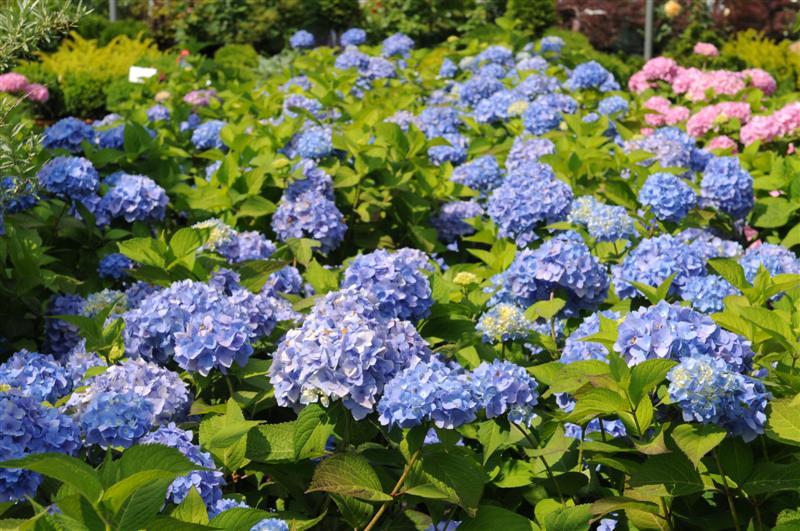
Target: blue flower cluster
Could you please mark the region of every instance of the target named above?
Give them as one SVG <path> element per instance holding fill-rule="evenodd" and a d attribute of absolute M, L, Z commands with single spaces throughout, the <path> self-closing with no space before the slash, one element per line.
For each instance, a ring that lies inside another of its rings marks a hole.
<path fill-rule="evenodd" d="M 81 157 L 55 157 L 46 163 L 38 173 L 38 181 L 45 190 L 63 199 L 81 201 L 95 195 L 99 185 L 99 176 L 91 162 Z"/>
<path fill-rule="evenodd" d="M 557 54 L 560 53 L 564 45 L 563 39 L 557 36 L 548 36 L 540 39 L 540 53 L 553 53 Z"/>
<path fill-rule="evenodd" d="M 442 137 L 449 134 L 457 134 L 461 121 L 458 113 L 454 108 L 445 106 L 427 106 L 420 113 L 414 123 L 421 129 L 428 139 L 432 139 L 438 137 Z"/>
<path fill-rule="evenodd" d="M 705 274 L 705 258 L 697 250 L 671 235 L 665 234 L 657 237 L 643 239 L 624 259 L 621 265 L 612 266 L 612 275 L 615 288 L 619 297 L 624 298 L 636 297 L 638 290 L 629 281 L 637 282 L 656 287 L 660 285 L 671 275 L 676 274 L 670 288 L 670 293 L 677 294 L 689 279 L 694 276 L 701 276 Z"/>
<path fill-rule="evenodd" d="M 147 433 L 152 426 L 153 408 L 152 404 L 142 396 L 132 391 L 119 393 L 115 392 L 103 392 L 96 394 L 77 418 L 82 433 L 87 445 L 97 445 L 105 449 L 115 447 L 127 448 L 137 443 L 139 439 Z"/>
<path fill-rule="evenodd" d="M 283 520 L 275 518 L 268 518 L 260 521 L 251 527 L 249 531 L 289 531 L 289 525 Z"/>
<path fill-rule="evenodd" d="M 537 163 L 542 156 L 555 154 L 555 146 L 551 140 L 543 138 L 536 138 L 521 136 L 516 136 L 505 162 L 505 166 L 508 172 L 517 172 L 521 170 L 532 163 Z"/>
<path fill-rule="evenodd" d="M 709 275 L 689 278 L 681 290 L 681 299 L 689 301 L 694 309 L 703 313 L 710 313 L 722 311 L 724 298 L 728 296 L 740 294 L 740 291 L 733 286 L 725 279 L 717 275 Z"/>
<path fill-rule="evenodd" d="M 167 492 L 167 500 L 177 505 L 186 498 L 192 488 L 196 489 L 207 506 L 214 506 L 222 497 L 221 487 L 225 484 L 222 472 L 218 471 L 210 454 L 202 450 L 192 442 L 193 436 L 192 432 L 178 428 L 174 423 L 170 423 L 143 437 L 139 440 L 139 444 L 161 444 L 178 450 L 191 461 L 206 470 L 193 471 L 174 480 L 170 485 Z"/>
<path fill-rule="evenodd" d="M 465 372 L 444 363 L 435 357 L 427 362 L 421 362 L 400 372 L 386 385 L 385 392 L 377 406 L 380 422 L 385 425 L 409 428 L 420 425 L 424 421 L 431 420 L 440 428 L 452 429 L 475 420 L 478 402 Z"/>
<path fill-rule="evenodd" d="M 467 152 L 468 142 L 467 138 L 459 134 L 447 134 L 442 136 L 450 145 L 437 145 L 433 146 L 428 149 L 428 155 L 430 160 L 434 165 L 439 166 L 448 161 L 454 165 L 463 163 L 467 158 Z"/>
<path fill-rule="evenodd" d="M 124 138 L 125 124 L 120 124 L 112 127 L 108 127 L 100 129 L 96 129 L 96 135 L 94 140 L 98 147 L 102 149 L 113 149 L 120 150 L 124 149 Z"/>
<path fill-rule="evenodd" d="M 747 280 L 752 283 L 761 267 L 765 268 L 771 276 L 782 274 L 800 274 L 800 261 L 794 253 L 782 246 L 773 244 L 763 243 L 761 245 L 748 249 L 746 253 L 740 258 L 739 263 L 743 269 Z"/>
<path fill-rule="evenodd" d="M 438 72 L 438 77 L 445 79 L 450 79 L 454 78 L 457 74 L 459 69 L 455 62 L 448 58 L 445 58 L 442 63 Z"/>
<path fill-rule="evenodd" d="M 313 35 L 309 32 L 305 30 L 299 30 L 290 37 L 289 42 L 291 47 L 295 49 L 304 49 L 313 48 L 315 45 L 315 39 Z"/>
<path fill-rule="evenodd" d="M 276 250 L 275 244 L 258 231 L 248 231 L 244 232 L 237 232 L 231 240 L 223 242 L 217 247 L 217 251 L 231 263 L 238 263 L 249 260 L 261 260 L 269 258 Z"/>
<path fill-rule="evenodd" d="M 525 78 L 513 89 L 515 93 L 522 95 L 529 100 L 533 100 L 542 95 L 552 94 L 558 91 L 560 87 L 560 83 L 558 79 L 552 76 L 537 74 L 531 74 Z"/>
<path fill-rule="evenodd" d="M 537 382 L 525 369 L 508 361 L 495 360 L 490 363 L 484 362 L 471 373 L 471 382 L 480 408 L 485 410 L 486 418 L 492 418 L 507 414 L 509 422 L 529 426 L 535 416 L 533 408 L 538 403 Z"/>
<path fill-rule="evenodd" d="M 495 93 L 504 89 L 503 83 L 494 77 L 486 75 L 475 75 L 459 85 L 459 97 L 462 104 L 469 107 L 474 107 L 482 100 L 489 97 Z"/>
<path fill-rule="evenodd" d="M 745 372 L 750 369 L 754 353 L 750 347 L 750 342 L 738 335 L 723 329 L 709 317 L 686 307 L 662 301 L 653 306 L 643 307 L 628 314 L 618 327 L 618 337 L 614 347 L 632 367 L 648 359 L 663 358 L 678 360 L 691 356 L 700 354 L 723 360 L 729 367 L 737 372 Z"/>
<path fill-rule="evenodd" d="M 302 94 L 290 94 L 285 97 L 282 107 L 284 115 L 290 118 L 295 118 L 299 115 L 292 109 L 297 108 L 307 111 L 317 118 L 322 118 L 324 115 L 324 109 L 322 105 L 318 100 L 310 98 Z"/>
<path fill-rule="evenodd" d="M 682 179 L 673 174 L 665 173 L 654 173 L 648 177 L 638 195 L 639 202 L 645 207 L 649 207 L 658 220 L 676 222 L 681 221 L 697 203 L 697 196 L 688 184 Z"/>
<path fill-rule="evenodd" d="M 753 179 L 749 172 L 743 169 L 737 157 L 713 157 L 706 166 L 701 183 L 701 197 L 703 201 L 703 205 L 720 210 L 729 214 L 736 219 L 743 219 L 753 207 L 754 202 L 753 187 Z"/>
<path fill-rule="evenodd" d="M 93 317 L 109 307 L 112 307 L 110 318 L 115 318 L 128 309 L 128 304 L 126 295 L 120 291 L 109 289 L 102 289 L 104 290 L 87 295 L 84 305 L 82 315 Z"/>
<path fill-rule="evenodd" d="M 352 288 L 364 290 L 372 295 L 378 304 L 377 309 L 384 316 L 415 321 L 428 315 L 429 310 L 433 303 L 430 283 L 425 273 L 433 269 L 428 256 L 418 249 L 404 248 L 394 252 L 379 249 L 370 253 L 357 256 L 345 271 L 342 283 L 342 288 Z"/>
<path fill-rule="evenodd" d="M 526 317 L 523 309 L 513 304 L 505 303 L 500 303 L 493 306 L 480 317 L 476 325 L 476 330 L 482 334 L 484 342 L 495 343 L 527 339 L 534 325 Z"/>
<path fill-rule="evenodd" d="M 596 360 L 606 361 L 608 355 L 608 350 L 603 344 L 590 341 L 584 341 L 584 338 L 595 334 L 600 331 L 600 316 L 614 320 L 619 320 L 621 316 L 619 312 L 607 310 L 606 311 L 593 313 L 582 322 L 568 337 L 565 342 L 560 359 L 561 363 L 572 363 L 577 361 Z"/>
<path fill-rule="evenodd" d="M 35 206 L 38 200 L 34 191 L 33 183 L 14 177 L 5 177 L 0 180 L 0 212 L 15 213 L 30 209 Z"/>
<path fill-rule="evenodd" d="M 462 236 L 468 235 L 473 233 L 476 230 L 464 220 L 482 216 L 484 212 L 483 208 L 477 203 L 473 201 L 455 201 L 443 204 L 437 216 L 432 218 L 431 223 L 437 231 L 439 238 L 446 242 L 452 242 Z"/>
<path fill-rule="evenodd" d="M 95 353 L 86 351 L 85 340 L 82 340 L 79 344 L 72 349 L 65 357 L 63 361 L 63 367 L 67 370 L 68 376 L 72 384 L 73 390 L 86 384 L 87 371 L 96 367 L 105 367 L 106 363 Z"/>
<path fill-rule="evenodd" d="M 135 266 L 134 262 L 122 253 L 112 253 L 105 256 L 99 261 L 98 274 L 103 278 L 120 281 L 129 278 L 129 273 Z"/>
<path fill-rule="evenodd" d="M 627 100 L 622 97 L 617 95 L 613 95 L 605 98 L 598 103 L 597 112 L 603 115 L 608 116 L 623 117 L 629 112 L 629 104 Z"/>
<path fill-rule="evenodd" d="M 45 148 L 52 149 L 63 149 L 73 153 L 80 153 L 82 150 L 82 141 L 93 143 L 95 132 L 91 126 L 76 118 L 68 117 L 60 120 L 45 129 L 42 139 L 42 144 Z"/>
<path fill-rule="evenodd" d="M 612 74 L 601 65 L 595 61 L 589 61 L 576 66 L 565 83 L 566 88 L 572 91 L 591 89 L 596 89 L 602 92 L 607 92 L 616 90 L 620 90 L 620 86 Z"/>
<path fill-rule="evenodd" d="M 290 238 L 311 238 L 320 242 L 320 250 L 324 253 L 328 253 L 337 248 L 342 241 L 347 230 L 347 226 L 344 221 L 344 217 L 332 200 L 313 190 L 301 194 L 293 199 L 284 194 L 272 219 L 272 228 L 282 242 Z"/>
<path fill-rule="evenodd" d="M 535 250 L 524 250 L 518 254 L 507 270 L 492 279 L 496 291 L 490 303 L 501 302 L 511 302 L 521 307 L 526 308 L 539 300 L 549 299 L 553 294 L 562 291 L 566 293 L 568 305 L 567 311 L 573 311 L 584 308 L 593 309 L 606 298 L 609 282 L 609 278 L 604 266 L 591 253 L 579 235 L 573 232 L 565 232 L 557 235 Z"/>
<path fill-rule="evenodd" d="M 29 455 L 50 452 L 73 454 L 81 447 L 79 433 L 73 420 L 56 409 L 41 404 L 38 399 L 13 391 L 0 389 L 0 461 L 22 458 Z M 33 472 L 21 469 L 3 468 L 0 472 L 0 503 L 13 502 L 34 494 L 41 481 L 41 476 Z"/>
<path fill-rule="evenodd" d="M 60 315 L 82 315 L 85 302 L 83 298 L 77 295 L 66 294 L 54 296 L 50 302 L 45 321 L 44 330 L 46 351 L 53 353 L 57 358 L 61 358 L 80 342 L 79 329 L 75 325 L 54 317 Z"/>
<path fill-rule="evenodd" d="M 149 122 L 154 122 L 168 121 L 171 115 L 170 111 L 165 105 L 157 104 L 152 106 L 146 110 L 146 115 Z"/>
<path fill-rule="evenodd" d="M 50 355 L 22 350 L 17 352 L 0 365 L 0 386 L 5 385 L 39 401 L 46 401 L 54 404 L 61 398 L 67 395 L 72 390 L 72 381 L 67 370 Z"/>
<path fill-rule="evenodd" d="M 225 147 L 220 135 L 221 129 L 227 125 L 224 121 L 218 120 L 209 120 L 197 126 L 192 133 L 191 142 L 198 150 L 219 149 L 224 149 Z"/>
<path fill-rule="evenodd" d="M 736 242 L 723 239 L 717 236 L 710 229 L 690 228 L 682 231 L 676 235 L 676 238 L 690 247 L 705 260 L 718 257 L 733 258 L 741 256 L 744 252 L 740 244 Z"/>
<path fill-rule="evenodd" d="M 748 443 L 764 432 L 764 426 L 767 420 L 766 407 L 771 396 L 760 381 L 739 373 L 728 365 L 725 360 L 702 354 L 696 354 L 683 358 L 668 374 L 670 400 L 680 406 L 685 421 L 722 426 L 735 436 L 739 436 Z"/>
<path fill-rule="evenodd" d="M 269 376 L 279 405 L 296 407 L 315 402 L 326 404 L 333 400 L 340 400 L 356 419 L 362 419 L 373 410 L 387 382 L 404 369 L 430 358 L 430 351 L 411 323 L 395 319 L 389 319 L 376 313 L 379 302 L 374 296 L 362 290 L 351 288 L 329 293 L 318 301 L 301 326 L 287 332 L 274 354 Z"/>
<path fill-rule="evenodd" d="M 351 46 L 357 46 L 366 43 L 366 33 L 364 29 L 358 28 L 351 28 L 342 33 L 340 37 L 340 43 L 342 47 Z"/>
<path fill-rule="evenodd" d="M 712 155 L 701 149 L 697 148 L 695 140 L 680 129 L 673 127 L 661 127 L 646 138 L 628 141 L 625 145 L 627 150 L 639 149 L 654 154 L 654 158 L 642 163 L 648 165 L 657 161 L 662 167 L 678 167 L 694 171 L 703 171 Z"/>
<path fill-rule="evenodd" d="M 495 157 L 491 155 L 484 155 L 457 167 L 453 171 L 450 180 L 456 183 L 469 187 L 486 195 L 499 186 L 503 182 L 504 174 Z"/>
<path fill-rule="evenodd" d="M 636 235 L 634 221 L 628 214 L 624 207 L 607 205 L 598 201 L 592 196 L 580 196 L 573 201 L 568 219 L 573 223 L 583 226 L 587 229 L 591 237 L 598 241 L 608 241 L 613 242 L 620 239 L 629 239 Z"/>
<path fill-rule="evenodd" d="M 408 57 L 415 44 L 413 39 L 402 33 L 396 33 L 382 41 L 382 54 L 387 57 L 399 56 L 404 57 Z"/>
<path fill-rule="evenodd" d="M 299 156 L 306 159 L 317 159 L 322 158 L 328 155 L 332 152 L 332 132 L 330 128 L 316 125 L 313 125 L 306 128 L 296 137 L 296 151 Z"/>
<path fill-rule="evenodd" d="M 165 190 L 148 177 L 123 173 L 116 175 L 108 191 L 101 198 L 95 209 L 98 225 L 103 226 L 108 225 L 113 219 L 123 219 L 130 224 L 137 221 L 148 223 L 153 223 L 163 220 L 169 200 Z"/>
<path fill-rule="evenodd" d="M 498 227 L 500 236 L 514 239 L 519 246 L 525 246 L 539 238 L 534 230 L 543 225 L 565 220 L 569 212 L 573 196 L 569 185 L 556 178 L 549 165 L 535 163 L 528 165 L 516 172 L 510 173 L 502 184 L 494 190 L 487 203 L 487 214 Z"/>

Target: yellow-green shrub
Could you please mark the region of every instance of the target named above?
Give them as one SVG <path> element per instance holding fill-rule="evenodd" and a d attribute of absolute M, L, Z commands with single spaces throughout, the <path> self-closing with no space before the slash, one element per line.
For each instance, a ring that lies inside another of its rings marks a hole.
<path fill-rule="evenodd" d="M 800 53 L 793 52 L 790 48 L 792 43 L 787 40 L 776 42 L 766 37 L 763 33 L 752 29 L 738 33 L 724 44 L 721 50 L 722 57 L 737 60 L 747 67 L 764 69 L 772 74 L 780 84 L 790 90 L 796 87 L 800 78 Z"/>

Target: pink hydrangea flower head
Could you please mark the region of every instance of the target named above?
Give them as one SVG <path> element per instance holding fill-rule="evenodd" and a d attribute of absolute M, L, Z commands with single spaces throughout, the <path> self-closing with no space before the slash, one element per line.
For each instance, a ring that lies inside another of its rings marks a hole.
<path fill-rule="evenodd" d="M 9 72 L 4 74 L 0 74 L 0 92 L 16 93 L 24 91 L 27 87 L 29 83 L 27 78 L 21 74 L 13 72 Z"/>
<path fill-rule="evenodd" d="M 716 57 L 719 55 L 719 51 L 715 45 L 710 43 L 701 42 L 697 42 L 693 48 L 693 52 L 698 55 L 709 57 Z"/>
<path fill-rule="evenodd" d="M 741 72 L 741 75 L 747 79 L 752 86 L 762 91 L 766 95 L 770 95 L 774 93 L 777 88 L 776 80 L 767 72 L 761 69 L 756 68 L 752 69 L 748 69 Z"/>
<path fill-rule="evenodd" d="M 745 145 L 749 145 L 757 141 L 768 142 L 780 136 L 780 127 L 778 121 L 771 116 L 756 116 L 747 124 L 740 129 L 740 141 Z"/>
<path fill-rule="evenodd" d="M 677 73 L 679 66 L 673 59 L 665 57 L 656 57 L 649 60 L 643 67 L 641 71 L 643 72 L 647 80 L 652 81 L 660 80 L 671 83 Z"/>
<path fill-rule="evenodd" d="M 49 97 L 49 91 L 46 86 L 38 83 L 33 83 L 27 86 L 26 92 L 27 98 L 34 102 L 39 103 L 44 103 L 48 101 Z"/>
<path fill-rule="evenodd" d="M 641 71 L 634 73 L 629 79 L 628 84 L 629 90 L 634 93 L 639 94 L 652 87 L 645 74 Z"/>
<path fill-rule="evenodd" d="M 690 110 L 686 107 L 677 105 L 672 107 L 666 112 L 664 116 L 666 125 L 674 125 L 678 123 L 682 122 L 688 119 L 690 115 Z"/>
<path fill-rule="evenodd" d="M 650 136 L 654 133 L 654 129 L 652 128 L 641 128 L 640 133 L 644 136 Z"/>
<path fill-rule="evenodd" d="M 789 143 L 789 145 L 787 147 L 787 155 L 791 155 L 795 153 L 796 151 L 796 149 L 794 143 Z"/>
<path fill-rule="evenodd" d="M 736 142 L 729 137 L 724 135 L 720 135 L 710 140 L 706 146 L 705 146 L 707 150 L 725 150 L 730 153 L 734 154 L 738 152 L 738 146 Z"/>
<path fill-rule="evenodd" d="M 668 111 L 671 105 L 671 101 L 666 98 L 659 96 L 652 96 L 647 100 L 643 103 L 643 107 L 650 110 L 656 111 L 660 113 L 664 113 Z"/>
<path fill-rule="evenodd" d="M 749 104 L 745 102 L 723 102 L 718 104 L 712 105 L 705 107 L 693 115 L 687 122 L 687 133 L 695 137 L 700 137 L 712 130 L 717 130 L 719 126 L 734 118 L 739 120 L 741 124 L 747 123 L 751 117 L 751 110 Z"/>
<path fill-rule="evenodd" d="M 755 239 L 758 237 L 758 231 L 749 225 L 745 225 L 743 232 L 745 237 L 747 241 L 751 241 L 755 240 L 752 247 L 753 248 L 760 246 L 761 242 Z"/>
<path fill-rule="evenodd" d="M 212 89 L 200 89 L 191 91 L 184 96 L 183 101 L 194 106 L 208 106 L 213 98 L 217 98 L 216 90 Z"/>
<path fill-rule="evenodd" d="M 686 91 L 686 97 L 691 101 L 701 101 L 706 99 L 706 93 L 710 90 L 713 95 L 735 95 L 745 89 L 746 85 L 744 80 L 740 73 L 722 70 L 716 70 L 714 71 L 702 72 L 698 75 L 693 77 Z"/>

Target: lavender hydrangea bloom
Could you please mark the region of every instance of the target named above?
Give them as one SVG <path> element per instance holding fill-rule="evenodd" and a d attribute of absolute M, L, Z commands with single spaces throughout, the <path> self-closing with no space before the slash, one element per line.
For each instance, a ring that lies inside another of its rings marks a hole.
<path fill-rule="evenodd" d="M 703 313 L 710 313 L 722 311 L 724 306 L 723 302 L 725 297 L 741 293 L 725 279 L 717 275 L 706 275 L 708 276 L 693 277 L 688 280 L 681 290 L 681 299 L 689 301 L 694 309 Z"/>
<path fill-rule="evenodd" d="M 382 54 L 387 57 L 399 56 L 404 57 L 408 57 L 415 44 L 411 38 L 401 33 L 396 33 L 382 41 Z"/>
<path fill-rule="evenodd" d="M 563 39 L 557 36 L 548 36 L 540 39 L 540 49 L 541 53 L 560 53 L 564 45 Z"/>
<path fill-rule="evenodd" d="M 103 278 L 114 280 L 121 280 L 129 278 L 129 273 L 134 267 L 134 262 L 126 256 L 121 253 L 112 253 L 105 256 L 100 260 L 98 268 L 98 274 Z"/>
<path fill-rule="evenodd" d="M 0 461 L 22 458 L 29 455 L 50 452 L 64 453 L 70 455 L 74 454 L 81 446 L 78 431 L 73 420 L 56 409 L 44 406 L 37 399 L 11 391 L 0 390 L 0 424 L 3 428 L 0 432 Z M 41 476 L 31 471 L 20 469 L 2 468 L 0 472 L 0 503 L 22 500 L 27 496 L 33 496 L 41 481 Z"/>
<path fill-rule="evenodd" d="M 209 120 L 196 127 L 193 132 L 191 139 L 192 143 L 196 148 L 202 150 L 215 149 L 224 149 L 225 147 L 220 135 L 222 128 L 226 126 L 226 122 L 219 120 Z"/>
<path fill-rule="evenodd" d="M 484 75 L 475 75 L 460 85 L 459 94 L 461 103 L 472 108 L 482 100 L 489 97 L 493 94 L 505 88 L 502 82 L 493 77 Z"/>
<path fill-rule="evenodd" d="M 634 281 L 656 287 L 660 285 L 671 275 L 676 275 L 670 288 L 670 293 L 677 294 L 689 279 L 694 276 L 701 276 L 705 274 L 705 258 L 694 248 L 689 246 L 673 236 L 666 234 L 665 235 L 644 239 L 628 254 L 620 265 L 612 266 L 612 275 L 617 294 L 622 298 L 634 297 L 639 291 L 627 281 Z"/>
<path fill-rule="evenodd" d="M 464 220 L 482 216 L 484 212 L 482 207 L 478 203 L 471 201 L 455 201 L 453 202 L 445 203 L 441 208 L 437 216 L 433 217 L 431 221 L 440 239 L 446 242 L 452 242 L 462 236 L 468 235 L 473 233 L 476 230 Z"/>
<path fill-rule="evenodd" d="M 629 104 L 627 100 L 618 95 L 614 95 L 605 98 L 598 103 L 597 111 L 602 115 L 609 116 L 623 116 L 627 114 L 629 110 Z"/>
<path fill-rule="evenodd" d="M 163 105 L 159 104 L 156 104 L 147 109 L 146 114 L 148 121 L 153 122 L 169 121 L 171 114 L 169 109 Z"/>
<path fill-rule="evenodd" d="M 67 373 L 73 388 L 77 388 L 86 384 L 86 374 L 89 369 L 96 367 L 106 367 L 106 362 L 95 353 L 86 351 L 85 340 L 83 340 L 66 355 L 63 361 L 63 366 Z"/>
<path fill-rule="evenodd" d="M 517 172 L 521 170 L 532 163 L 538 163 L 540 158 L 545 155 L 550 155 L 555 153 L 555 146 L 551 140 L 547 139 L 518 136 L 515 138 L 505 162 L 505 166 L 508 172 Z"/>
<path fill-rule="evenodd" d="M 363 291 L 351 288 L 327 294 L 316 304 L 301 326 L 288 332 L 274 354 L 269 376 L 279 405 L 296 407 L 315 402 L 326 404 L 331 400 L 340 400 L 358 421 L 374 410 L 386 383 L 402 370 L 430 357 L 430 351 L 411 323 L 394 319 L 385 319 L 375 314 L 378 300 Z"/>
<path fill-rule="evenodd" d="M 59 359 L 78 344 L 81 338 L 78 327 L 66 321 L 52 317 L 58 315 L 82 315 L 85 302 L 83 298 L 77 295 L 55 295 L 51 301 L 46 316 L 44 330 L 46 350 L 53 353 Z"/>
<path fill-rule="evenodd" d="M 764 267 L 768 271 L 771 276 L 782 274 L 800 274 L 800 261 L 794 253 L 788 249 L 779 245 L 763 243 L 760 246 L 748 249 L 746 253 L 739 259 L 739 263 L 744 270 L 745 276 L 750 283 L 754 281 L 760 267 Z"/>
<path fill-rule="evenodd" d="M 452 429 L 475 420 L 477 401 L 464 373 L 445 364 L 434 357 L 428 362 L 421 362 L 400 372 L 386 386 L 385 392 L 377 406 L 380 424 L 405 428 L 417 426 L 430 419 L 440 428 Z"/>
<path fill-rule="evenodd" d="M 298 135 L 296 139 L 296 150 L 298 155 L 303 158 L 310 159 L 317 159 L 322 158 L 328 155 L 332 152 L 332 132 L 330 128 L 322 126 L 313 125 L 307 128 Z"/>
<path fill-rule="evenodd" d="M 123 334 L 127 354 L 157 361 L 162 363 L 172 357 L 184 369 L 206 375 L 213 369 L 225 371 L 235 363 L 242 366 L 246 363 L 253 351 L 251 340 L 254 334 L 251 324 L 251 316 L 246 305 L 238 304 L 213 286 L 193 281 L 174 282 L 170 287 L 146 298 L 139 307 L 122 314 L 126 325 Z"/>
<path fill-rule="evenodd" d="M 49 192 L 63 199 L 81 201 L 95 194 L 99 186 L 99 177 L 93 165 L 87 159 L 80 157 L 57 157 L 47 162 L 38 173 L 38 180 L 42 187 Z"/>
<path fill-rule="evenodd" d="M 0 365 L 0 386 L 7 385 L 25 395 L 33 398 L 38 401 L 46 401 L 54 404 L 61 398 L 67 395 L 72 390 L 72 382 L 65 368 L 50 355 L 22 350 L 17 352 Z"/>
<path fill-rule="evenodd" d="M 723 329 L 707 316 L 686 307 L 662 301 L 653 306 L 641 308 L 627 315 L 618 328 L 618 337 L 614 347 L 631 366 L 636 365 L 648 359 L 663 358 L 678 360 L 698 354 L 707 355 L 723 360 L 733 371 L 742 372 L 749 370 L 754 355 L 749 342 L 742 337 Z"/>
<path fill-rule="evenodd" d="M 86 388 L 73 393 L 65 406 L 77 415 L 81 415 L 100 394 L 109 393 L 116 395 L 130 393 L 142 398 L 150 404 L 149 425 L 156 426 L 175 420 L 181 420 L 188 412 L 191 401 L 191 397 L 187 385 L 182 381 L 177 373 L 141 359 L 129 359 L 120 364 L 110 366 L 106 371 L 91 378 Z"/>
<path fill-rule="evenodd" d="M 764 426 L 767 420 L 766 407 L 771 396 L 760 381 L 754 379 L 731 370 L 724 360 L 705 355 L 694 355 L 681 360 L 679 365 L 672 368 L 668 374 L 670 399 L 681 407 L 684 421 L 718 425 L 727 429 L 732 435 L 740 437 L 748 443 L 764 432 Z"/>
<path fill-rule="evenodd" d="M 340 43 L 343 47 L 350 46 L 357 46 L 366 43 L 366 33 L 363 29 L 359 28 L 351 28 L 342 33 L 340 39 Z"/>
<path fill-rule="evenodd" d="M 704 205 L 721 210 L 738 219 L 743 219 L 753 207 L 754 202 L 753 187 L 753 179 L 749 172 L 743 169 L 737 157 L 715 157 L 706 165 L 701 184 L 701 195 Z"/>
<path fill-rule="evenodd" d="M 73 153 L 78 153 L 82 151 L 82 141 L 92 142 L 95 134 L 94 130 L 91 126 L 76 118 L 72 117 L 68 117 L 60 120 L 45 129 L 42 139 L 42 144 L 45 148 L 52 149 L 63 149 Z"/>
<path fill-rule="evenodd" d="M 606 361 L 608 354 L 608 349 L 601 343 L 582 340 L 585 338 L 600 332 L 600 316 L 614 320 L 620 320 L 620 313 L 608 310 L 594 313 L 585 319 L 570 335 L 565 342 L 560 359 L 561 363 L 572 363 L 577 361 L 594 360 Z"/>
<path fill-rule="evenodd" d="M 87 445 L 98 445 L 103 448 L 118 447 L 127 448 L 137 443 L 151 428 L 152 404 L 140 395 L 133 392 L 120 393 L 112 391 L 98 393 L 77 418 L 82 432 Z"/>
<path fill-rule="evenodd" d="M 487 206 L 487 214 L 498 227 L 500 236 L 514 239 L 519 246 L 525 246 L 538 239 L 535 229 L 542 225 L 564 220 L 568 215 L 572 200 L 572 192 L 569 185 L 556 178 L 551 168 L 543 164 L 529 164 L 522 170 L 509 174 L 505 181 L 490 195 Z"/>
<path fill-rule="evenodd" d="M 394 252 L 389 252 L 383 249 L 357 256 L 345 271 L 342 283 L 343 288 L 353 288 L 365 290 L 377 299 L 379 312 L 385 316 L 411 320 L 417 320 L 427 315 L 433 303 L 430 284 L 424 272 L 432 270 L 428 255 L 416 249 L 404 248 Z"/>
<path fill-rule="evenodd" d="M 480 317 L 475 329 L 482 334 L 484 342 L 493 343 L 525 339 L 530 335 L 533 325 L 526 317 L 523 309 L 513 304 L 505 303 L 500 303 L 493 306 Z"/>
<path fill-rule="evenodd" d="M 280 240 L 285 241 L 290 238 L 311 238 L 320 242 L 320 252 L 327 253 L 335 249 L 343 240 L 347 227 L 344 222 L 344 218 L 334 202 L 312 190 L 301 194 L 296 199 L 282 198 L 272 219 L 272 227 Z"/>
<path fill-rule="evenodd" d="M 457 134 L 461 121 L 458 113 L 454 108 L 445 106 L 434 106 L 427 107 L 420 113 L 415 122 L 429 140 L 431 139 L 449 134 Z"/>
<path fill-rule="evenodd" d="M 276 250 L 275 244 L 258 231 L 238 232 L 232 240 L 224 242 L 218 246 L 217 251 L 231 263 L 238 263 L 249 260 L 261 260 L 269 258 Z"/>
<path fill-rule="evenodd" d="M 158 185 L 150 178 L 140 175 L 133 175 L 122 173 L 117 175 L 111 187 L 101 199 L 96 208 L 97 223 L 102 226 L 109 224 L 112 219 L 123 219 L 130 224 L 136 221 L 148 223 L 154 223 L 163 220 L 169 200 L 164 189 Z"/>
<path fill-rule="evenodd" d="M 613 242 L 620 239 L 628 239 L 636 234 L 634 222 L 624 207 L 607 205 L 599 202 L 592 196 L 580 196 L 573 201 L 568 219 L 573 223 L 585 226 L 591 237 L 598 241 L 609 241 Z"/>
<path fill-rule="evenodd" d="M 450 180 L 458 184 L 470 187 L 484 195 L 489 193 L 500 185 L 504 179 L 504 174 L 495 157 L 491 155 L 485 155 L 464 164 L 460 165 L 453 170 Z"/>
<path fill-rule="evenodd" d="M 641 204 L 650 208 L 656 217 L 661 220 L 675 222 L 680 222 L 697 203 L 697 196 L 688 184 L 682 179 L 672 174 L 666 173 L 655 173 L 648 177 L 639 193 L 638 199 Z"/>
<path fill-rule="evenodd" d="M 191 489 L 195 488 L 207 506 L 214 506 L 222 497 L 221 487 L 225 484 L 222 472 L 218 471 L 210 454 L 202 450 L 192 442 L 193 436 L 192 432 L 178 428 L 173 422 L 139 439 L 139 444 L 161 444 L 178 450 L 194 463 L 201 467 L 210 470 L 197 470 L 175 479 L 170 485 L 167 491 L 167 500 L 177 505 L 185 499 Z"/>
<path fill-rule="evenodd" d="M 685 243 L 706 260 L 717 257 L 734 258 L 742 255 L 744 251 L 741 246 L 736 242 L 720 238 L 708 229 L 690 228 L 682 231 L 674 236 L 679 240 Z"/>
<path fill-rule="evenodd" d="M 260 521 L 251 527 L 249 531 L 289 531 L 289 525 L 283 520 L 275 518 L 268 518 Z"/>
<path fill-rule="evenodd" d="M 596 89 L 602 92 L 606 92 L 620 89 L 619 83 L 615 80 L 614 76 L 601 65 L 595 61 L 589 61 L 576 66 L 565 83 L 566 88 L 572 91 L 590 89 Z"/>
<path fill-rule="evenodd" d="M 491 280 L 497 290 L 490 302 L 511 302 L 521 307 L 526 308 L 537 301 L 547 299 L 560 290 L 565 291 L 568 297 L 567 311 L 571 312 L 584 308 L 593 309 L 605 299 L 609 283 L 607 272 L 598 259 L 591 254 L 588 248 L 579 235 L 573 232 L 566 232 L 557 235 L 535 250 L 524 250 L 519 253 L 506 271 Z"/>
<path fill-rule="evenodd" d="M 307 49 L 315 47 L 315 39 L 313 35 L 309 32 L 305 30 L 299 30 L 290 37 L 289 42 L 292 48 L 299 49 Z"/>
<path fill-rule="evenodd" d="M 495 360 L 491 363 L 484 362 L 471 373 L 471 380 L 480 407 L 486 410 L 486 418 L 493 418 L 507 413 L 510 422 L 518 424 L 529 425 L 535 416 L 533 409 L 538 402 L 537 383 L 535 379 L 529 375 L 525 369 L 508 361 Z"/>

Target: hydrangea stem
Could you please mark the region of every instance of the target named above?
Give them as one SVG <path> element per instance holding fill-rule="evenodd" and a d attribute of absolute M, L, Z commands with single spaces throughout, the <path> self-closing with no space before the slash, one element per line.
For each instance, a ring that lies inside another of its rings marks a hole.
<path fill-rule="evenodd" d="M 731 495 L 729 485 L 723 468 L 716 452 L 717 451 L 712 451 L 713 456 L 722 480 L 723 488 L 733 520 L 734 526 L 737 531 L 741 529 L 733 498 Z"/>
<path fill-rule="evenodd" d="M 411 456 L 397 482 L 390 493 L 391 498 L 395 498 L 399 493 L 412 467 L 418 459 L 421 453 L 421 447 Z M 382 516 L 394 500 L 384 502 L 363 530 L 364 531 L 369 531 L 374 528 Z"/>

